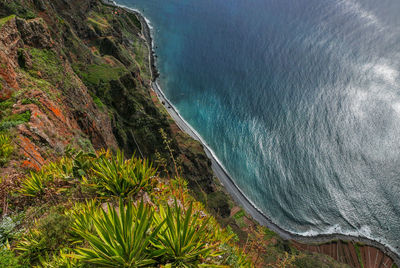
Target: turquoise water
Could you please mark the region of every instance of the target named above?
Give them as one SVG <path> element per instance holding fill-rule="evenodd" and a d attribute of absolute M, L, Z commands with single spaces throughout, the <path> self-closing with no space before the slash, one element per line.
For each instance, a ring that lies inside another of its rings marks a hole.
<path fill-rule="evenodd" d="M 119 0 L 118 3 L 141 10 L 151 21 L 158 58 L 157 62 L 161 75 L 159 82 L 165 93 L 187 121 L 199 132 L 221 161 L 237 184 L 256 205 L 277 224 L 289 231 L 306 235 L 337 232 L 360 235 L 380 241 L 399 252 L 400 242 L 400 18 L 400 0 L 229 0 Z"/>

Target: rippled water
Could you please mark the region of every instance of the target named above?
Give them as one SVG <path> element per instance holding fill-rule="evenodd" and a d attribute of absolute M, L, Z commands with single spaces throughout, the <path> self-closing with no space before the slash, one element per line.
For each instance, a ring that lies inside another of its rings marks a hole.
<path fill-rule="evenodd" d="M 119 0 L 118 3 L 139 9 L 152 21 L 159 67 L 161 73 L 160 84 L 168 97 L 184 117 L 203 137 L 247 196 L 277 224 L 289 231 L 305 234 L 337 232 L 359 234 L 383 242 L 399 252 L 400 240 L 400 1 L 395 0 L 136 0 Z"/>

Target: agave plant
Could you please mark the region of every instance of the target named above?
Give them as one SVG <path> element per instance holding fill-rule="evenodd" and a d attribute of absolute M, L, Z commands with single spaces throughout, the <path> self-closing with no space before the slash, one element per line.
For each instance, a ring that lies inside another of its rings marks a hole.
<path fill-rule="evenodd" d="M 42 168 L 43 171 L 47 173 L 52 175 L 53 177 L 58 178 L 64 180 L 70 180 L 72 177 L 72 160 L 68 158 L 62 157 L 59 162 L 51 162 Z"/>
<path fill-rule="evenodd" d="M 101 209 L 93 215 L 93 230 L 83 230 L 75 228 L 75 231 L 81 235 L 89 244 L 91 248 L 79 248 L 75 250 L 76 254 L 74 257 L 88 263 L 103 267 L 141 267 L 148 266 L 157 262 L 153 259 L 157 257 L 163 252 L 158 250 L 148 250 L 151 245 L 151 241 L 155 238 L 163 224 L 163 221 L 153 228 L 153 218 L 154 212 L 149 206 L 144 205 L 142 201 L 136 209 L 130 202 L 125 207 L 121 200 L 118 209 L 108 205 L 107 210 Z"/>
<path fill-rule="evenodd" d="M 37 229 L 32 229 L 17 243 L 17 248 L 16 246 L 15 250 L 19 251 L 21 256 L 22 256 L 24 262 L 30 263 L 34 263 L 38 261 L 41 254 L 45 249 L 45 246 L 43 245 L 43 241 L 41 237 L 41 232 Z M 37 224 L 35 221 L 35 225 Z"/>
<path fill-rule="evenodd" d="M 14 148 L 11 143 L 11 139 L 9 135 L 4 134 L 0 134 L 0 167 L 4 165 L 9 159 L 14 150 Z"/>
<path fill-rule="evenodd" d="M 199 219 L 199 213 L 192 214 L 192 202 L 189 206 L 185 214 L 175 200 L 175 205 L 172 210 L 168 205 L 167 210 L 166 210 L 160 206 L 160 211 L 156 218 L 156 223 L 165 220 L 165 224 L 158 235 L 154 246 L 160 250 L 163 250 L 164 259 L 175 267 L 197 267 L 202 262 L 204 266 L 205 258 L 217 255 L 220 253 L 215 250 L 216 244 L 212 245 L 213 239 L 212 234 L 208 232 L 207 225 L 209 218 L 202 220 Z"/>
<path fill-rule="evenodd" d="M 73 158 L 73 165 L 72 169 L 73 173 L 74 176 L 79 178 L 83 176 L 87 175 L 87 171 L 91 168 L 92 164 L 92 159 L 96 158 L 96 155 L 92 153 L 84 153 L 83 151 L 79 151 Z"/>
<path fill-rule="evenodd" d="M 84 204 L 80 203 L 76 203 L 74 207 L 65 213 L 73 219 L 71 226 L 71 231 L 72 239 L 76 245 L 83 242 L 80 234 L 82 230 L 92 231 L 93 227 L 93 215 L 99 212 L 99 210 L 96 205 L 96 200 L 89 200 Z M 78 232 L 74 231 L 76 230 L 81 230 Z"/>
<path fill-rule="evenodd" d="M 74 256 L 70 249 L 66 248 L 59 250 L 58 254 L 53 255 L 45 254 L 45 257 L 40 256 L 39 259 L 39 265 L 33 267 L 42 268 L 71 268 L 82 267 L 78 265 L 78 260 L 69 256 Z"/>
<path fill-rule="evenodd" d="M 22 181 L 21 188 L 19 191 L 22 195 L 28 196 L 35 197 L 40 195 L 43 194 L 46 186 L 46 184 L 49 180 L 49 177 L 43 172 L 39 172 L 37 173 L 31 172 L 29 177 L 26 178 Z"/>
<path fill-rule="evenodd" d="M 139 192 L 142 189 L 149 187 L 151 177 L 155 175 L 156 171 L 148 161 L 137 159 L 133 157 L 125 161 L 123 152 L 120 151 L 109 159 L 105 157 L 100 157 L 94 164 L 93 170 L 95 174 L 95 180 L 100 187 L 107 192 L 121 197 L 132 196 Z"/>

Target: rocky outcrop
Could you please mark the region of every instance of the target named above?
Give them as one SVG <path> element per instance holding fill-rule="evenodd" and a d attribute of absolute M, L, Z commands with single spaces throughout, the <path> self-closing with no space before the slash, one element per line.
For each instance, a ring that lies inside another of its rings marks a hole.
<path fill-rule="evenodd" d="M 0 78 L 1 86 L 0 94 L 2 101 L 9 100 L 14 102 L 11 113 L 17 115 L 29 112 L 31 118 L 27 124 L 19 124 L 15 129 L 17 137 L 15 143 L 19 151 L 19 161 L 22 168 L 30 168 L 37 169 L 47 161 L 53 159 L 62 154 L 68 145 L 77 146 L 88 137 L 96 148 L 117 148 L 117 143 L 112 133 L 111 121 L 107 113 L 98 109 L 94 103 L 87 88 L 73 70 L 70 64 L 61 54 L 62 48 L 52 38 L 48 29 L 43 19 L 39 18 L 28 20 L 12 17 L 0 29 Z M 37 49 L 50 52 L 58 59 L 57 63 L 64 73 L 60 77 L 60 81 L 50 81 L 50 75 L 55 75 L 36 69 L 34 65 L 36 60 L 31 54 L 33 49 Z M 65 82 L 65 77 L 68 77 L 68 83 Z"/>
<path fill-rule="evenodd" d="M 12 17 L 1 26 L 0 31 L 0 64 L 0 75 L 3 81 L 2 86 L 1 95 L 3 100 L 8 99 L 11 95 L 13 89 L 20 89 L 17 81 L 17 75 L 15 71 L 18 67 L 18 50 L 24 46 L 21 36 L 16 26 L 16 21 L 15 17 Z"/>
<path fill-rule="evenodd" d="M 49 30 L 44 22 L 41 18 L 33 19 L 28 21 L 20 18 L 16 18 L 15 23 L 16 21 L 17 28 L 25 45 L 37 48 L 51 48 L 54 42 L 51 39 Z"/>

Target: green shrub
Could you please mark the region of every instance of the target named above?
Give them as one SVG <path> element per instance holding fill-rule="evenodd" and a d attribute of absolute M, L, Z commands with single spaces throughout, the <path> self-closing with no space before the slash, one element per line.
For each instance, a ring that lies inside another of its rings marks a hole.
<path fill-rule="evenodd" d="M 6 268 L 10 267 L 15 268 L 21 267 L 18 262 L 18 259 L 12 251 L 7 248 L 3 247 L 5 248 L 0 248 L 0 268 Z"/>
<path fill-rule="evenodd" d="M 18 242 L 16 249 L 20 254 L 22 262 L 25 264 L 31 264 L 35 263 L 39 260 L 39 256 L 44 252 L 46 248 L 43 241 L 43 235 L 39 230 L 35 229 L 33 229 L 28 232 L 21 241 Z"/>
<path fill-rule="evenodd" d="M 4 111 L 13 107 L 11 106 L 15 103 L 13 99 L 12 98 L 7 100 L 6 100 L 2 102 L 0 102 L 0 111 Z"/>
<path fill-rule="evenodd" d="M 78 153 L 72 156 L 73 161 L 72 172 L 74 177 L 79 178 L 86 176 L 88 171 L 93 167 L 93 160 L 97 158 L 97 156 L 93 153 L 84 153 L 83 151 L 79 151 Z"/>
<path fill-rule="evenodd" d="M 31 112 L 29 111 L 25 111 L 24 113 L 16 114 L 14 114 L 7 118 L 7 120 L 12 121 L 14 121 L 24 123 L 29 122 L 31 117 Z"/>
<path fill-rule="evenodd" d="M 4 216 L 0 222 L 0 247 L 4 245 L 18 236 L 19 232 L 15 229 L 19 224 L 20 223 L 18 219 L 8 216 Z"/>
<path fill-rule="evenodd" d="M 93 230 L 83 229 L 79 228 L 74 230 L 89 242 L 91 248 L 79 248 L 75 250 L 76 254 L 76 258 L 88 263 L 103 267 L 141 267 L 148 266 L 157 262 L 153 259 L 161 253 L 156 250 L 148 250 L 151 245 L 151 240 L 155 238 L 163 223 L 162 221 L 156 228 L 152 228 L 154 211 L 149 207 L 141 202 L 137 209 L 129 202 L 125 207 L 121 199 L 118 209 L 108 205 L 107 212 L 102 209 L 93 215 Z"/>
<path fill-rule="evenodd" d="M 271 230 L 265 227 L 263 230 L 264 232 L 264 236 L 265 234 L 264 238 L 266 239 L 270 239 L 277 236 L 277 234 Z"/>
<path fill-rule="evenodd" d="M 95 97 L 94 95 L 93 100 L 97 107 L 101 109 L 103 111 L 105 106 L 101 100 L 96 95 Z"/>
<path fill-rule="evenodd" d="M 93 170 L 95 174 L 95 182 L 100 191 L 106 194 L 109 193 L 122 197 L 133 196 L 138 193 L 141 189 L 145 190 L 149 188 L 151 179 L 155 175 L 156 171 L 147 160 L 141 160 L 133 157 L 125 161 L 123 152 L 119 151 L 109 159 L 105 157 L 100 157 L 94 164 Z"/>
<path fill-rule="evenodd" d="M 44 218 L 40 220 L 38 228 L 44 235 L 46 243 L 46 247 L 53 252 L 57 250 L 64 245 L 67 244 L 68 240 L 70 237 L 70 232 L 69 230 L 72 222 L 71 218 L 60 211 L 56 208 L 50 210 L 49 215 Z"/>
<path fill-rule="evenodd" d="M 23 180 L 21 184 L 21 189 L 18 191 L 22 194 L 26 196 L 35 197 L 42 195 L 45 192 L 46 184 L 50 179 L 48 175 L 43 172 L 36 172 L 38 173 L 31 172 L 29 176 Z"/>
<path fill-rule="evenodd" d="M 13 18 L 15 18 L 15 15 L 11 15 L 3 18 L 0 18 L 0 28 L 7 22 Z"/>
<path fill-rule="evenodd" d="M 224 259 L 224 263 L 230 267 L 235 268 L 249 268 L 253 267 L 249 258 L 244 252 L 236 247 L 234 247 L 229 244 L 225 243 L 221 245 L 221 248 L 224 254 L 223 253 Z"/>
<path fill-rule="evenodd" d="M 73 179 L 73 160 L 68 158 L 61 158 L 58 163 L 52 162 L 48 163 L 47 165 L 43 167 L 41 172 L 44 174 L 51 174 L 52 178 L 57 178 L 66 181 Z"/>
<path fill-rule="evenodd" d="M 35 104 L 39 106 L 41 105 L 41 104 L 38 99 L 34 98 L 26 98 L 22 100 L 21 103 L 21 104 L 26 105 L 31 104 Z"/>
<path fill-rule="evenodd" d="M 0 125 L 0 131 L 8 130 L 9 129 L 18 125 L 29 122 L 31 117 L 31 113 L 30 111 L 26 111 L 26 112 L 18 114 L 13 114 L 5 117 L 1 120 Z"/>
<path fill-rule="evenodd" d="M 60 212 L 58 208 L 52 208 L 47 216 L 41 219 L 35 224 L 35 228 L 31 229 L 18 243 L 16 249 L 20 254 L 21 259 L 26 264 L 31 265 L 39 263 L 43 256 L 52 256 L 58 253 L 61 248 L 63 248 L 70 243 L 71 236 L 70 232 L 70 228 L 72 221 L 71 217 Z"/>
<path fill-rule="evenodd" d="M 83 243 L 83 239 L 81 235 L 82 230 L 89 232 L 93 231 L 93 216 L 99 213 L 99 210 L 96 205 L 96 201 L 92 199 L 92 200 L 88 201 L 84 204 L 80 203 L 76 203 L 74 207 L 70 210 L 65 213 L 73 219 L 71 225 L 71 235 L 76 244 Z"/>
<path fill-rule="evenodd" d="M 239 219 L 243 217 L 244 215 L 245 217 L 245 212 L 242 210 L 241 210 L 235 214 L 234 217 L 235 219 Z"/>
<path fill-rule="evenodd" d="M 160 223 L 164 221 L 166 223 L 160 231 L 154 244 L 163 254 L 163 258 L 167 263 L 172 263 L 173 267 L 197 267 L 200 263 L 204 263 L 207 257 L 218 255 L 220 254 L 215 249 L 217 244 L 213 244 L 213 234 L 207 230 L 207 223 L 209 218 L 200 221 L 198 213 L 192 214 L 192 203 L 185 213 L 178 205 L 176 201 L 173 210 L 168 206 L 166 211 L 161 206 L 160 212 L 156 217 L 156 222 Z"/>
<path fill-rule="evenodd" d="M 83 151 L 90 152 L 92 155 L 95 151 L 95 150 L 92 143 L 89 139 L 85 138 L 78 138 L 77 142 L 80 148 L 82 148 Z"/>
<path fill-rule="evenodd" d="M 0 167 L 4 166 L 9 160 L 14 150 L 14 147 L 11 142 L 11 138 L 9 135 L 5 134 L 0 134 Z"/>

